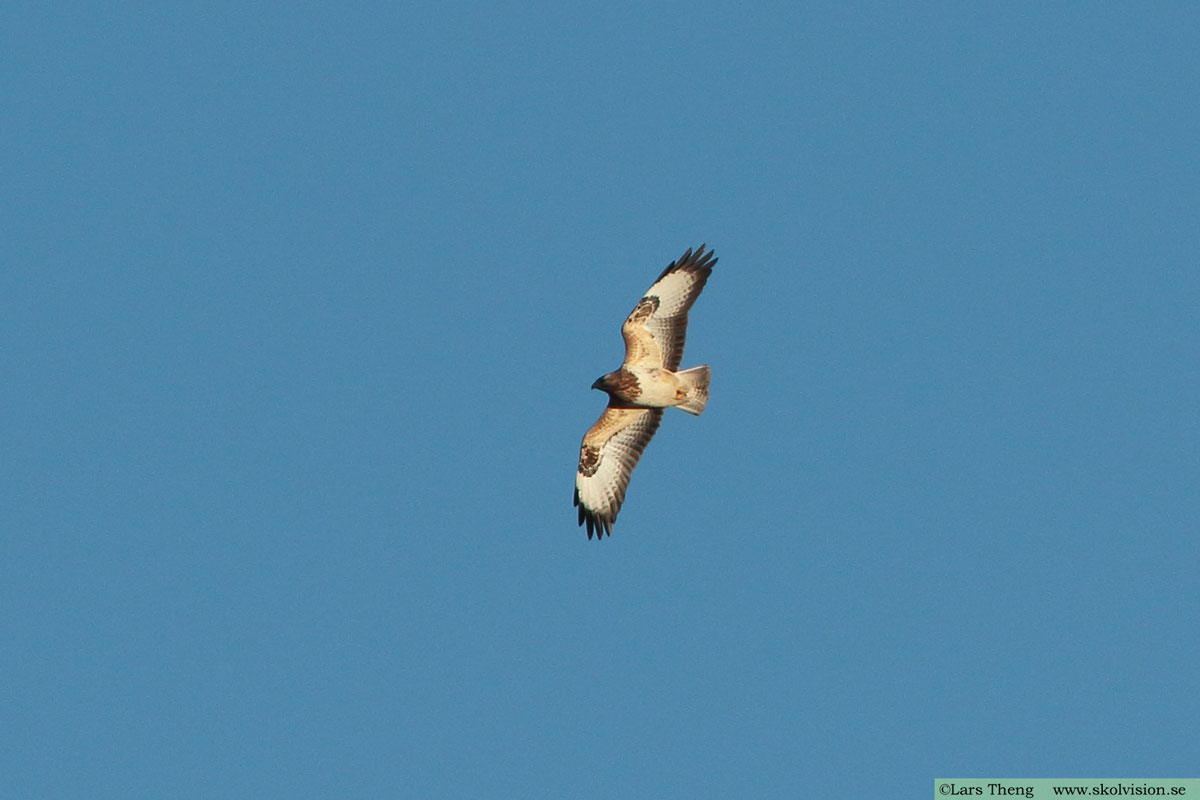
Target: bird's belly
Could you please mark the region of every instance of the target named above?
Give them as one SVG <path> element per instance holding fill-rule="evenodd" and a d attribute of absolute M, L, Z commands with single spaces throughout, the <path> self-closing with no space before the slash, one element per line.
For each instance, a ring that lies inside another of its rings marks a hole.
<path fill-rule="evenodd" d="M 663 407 L 676 405 L 685 398 L 680 394 L 682 388 L 680 382 L 673 373 L 665 370 L 635 370 L 638 384 L 638 396 L 632 399 L 639 405 L 651 407 Z"/>

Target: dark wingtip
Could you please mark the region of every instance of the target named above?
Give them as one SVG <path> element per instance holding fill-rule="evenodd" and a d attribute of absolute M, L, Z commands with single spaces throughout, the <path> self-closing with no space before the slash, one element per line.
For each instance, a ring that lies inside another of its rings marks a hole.
<path fill-rule="evenodd" d="M 612 520 L 598 515 L 586 509 L 577 502 L 576 505 L 579 505 L 579 525 L 584 526 L 589 540 L 594 536 L 598 539 L 602 539 L 606 533 L 611 537 Z"/>
<path fill-rule="evenodd" d="M 678 259 L 670 263 L 659 276 L 660 279 L 676 269 L 684 269 L 696 271 L 710 272 L 717 262 L 713 248 L 705 252 L 706 244 L 701 244 L 697 249 L 690 248 Z"/>

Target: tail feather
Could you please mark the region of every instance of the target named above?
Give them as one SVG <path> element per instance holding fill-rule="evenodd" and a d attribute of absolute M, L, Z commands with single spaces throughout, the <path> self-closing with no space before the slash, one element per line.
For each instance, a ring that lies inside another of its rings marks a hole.
<path fill-rule="evenodd" d="M 694 415 L 698 415 L 704 410 L 708 400 L 711 371 L 709 365 L 703 365 L 675 373 L 687 391 L 687 399 L 676 406 L 682 410 Z"/>

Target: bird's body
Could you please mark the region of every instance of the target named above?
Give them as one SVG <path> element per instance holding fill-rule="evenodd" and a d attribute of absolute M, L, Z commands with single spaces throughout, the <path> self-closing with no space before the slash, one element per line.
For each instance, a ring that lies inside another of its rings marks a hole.
<path fill-rule="evenodd" d="M 606 391 L 615 399 L 635 406 L 658 408 L 677 406 L 689 410 L 684 404 L 690 399 L 698 399 L 695 394 L 696 384 L 687 371 L 677 373 L 662 368 L 629 366 L 608 374 L 601 378 L 594 387 Z"/>
<path fill-rule="evenodd" d="M 703 245 L 693 253 L 691 249 L 667 267 L 634 308 L 621 328 L 627 351 L 622 367 L 599 378 L 592 386 L 609 394 L 609 404 L 601 416 L 582 438 L 574 500 L 579 511 L 579 525 L 586 525 L 587 536 L 610 534 L 633 469 L 661 421 L 663 409 L 673 406 L 698 416 L 707 404 L 711 369 L 706 365 L 684 370 L 678 370 L 685 342 L 688 311 L 704 286 L 716 261 L 711 251 L 705 254 Z"/>

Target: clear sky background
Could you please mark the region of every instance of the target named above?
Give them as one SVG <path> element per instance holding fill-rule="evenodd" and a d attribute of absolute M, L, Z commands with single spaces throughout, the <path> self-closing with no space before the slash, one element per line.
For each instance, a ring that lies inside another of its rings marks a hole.
<path fill-rule="evenodd" d="M 895 797 L 927 796 L 935 776 L 1196 776 L 1200 739 L 1200 11 L 1193 3 L 696 3 L 7 3 L 0 13 L 0 174 L 3 239 L 0 276 L 0 795 L 16 798 L 243 797 L 827 797 L 870 789 Z M 703 241 L 721 258 L 693 313 L 684 365 L 712 364 L 713 399 L 701 418 L 670 411 L 638 468 L 611 540 L 587 541 L 570 504 L 579 439 L 605 403 L 589 384 L 621 361 L 620 323 L 665 264 Z"/>

